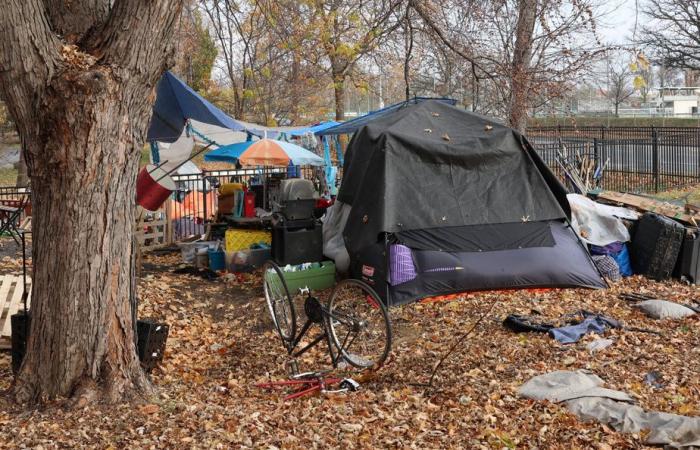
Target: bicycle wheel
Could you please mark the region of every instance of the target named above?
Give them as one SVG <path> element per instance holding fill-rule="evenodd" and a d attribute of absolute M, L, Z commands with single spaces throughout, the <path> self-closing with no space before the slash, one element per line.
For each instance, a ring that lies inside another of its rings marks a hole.
<path fill-rule="evenodd" d="M 380 298 L 370 286 L 360 280 L 352 279 L 347 279 L 342 281 L 334 288 L 329 301 L 327 322 L 331 337 L 343 358 L 350 364 L 358 369 L 378 368 L 382 365 L 389 353 L 392 339 L 391 326 L 388 313 Z"/>
<path fill-rule="evenodd" d="M 264 292 L 273 323 L 280 336 L 283 341 L 290 341 L 294 338 L 296 330 L 296 320 L 294 307 L 282 270 L 272 261 L 267 261 L 263 267 L 263 282 Z"/>

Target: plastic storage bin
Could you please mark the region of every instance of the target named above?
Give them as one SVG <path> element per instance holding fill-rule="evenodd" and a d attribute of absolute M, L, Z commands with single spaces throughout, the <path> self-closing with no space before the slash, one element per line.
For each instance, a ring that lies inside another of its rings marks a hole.
<path fill-rule="evenodd" d="M 336 271 L 335 264 L 331 261 L 324 261 L 313 266 L 317 266 L 303 270 L 293 271 L 286 271 L 282 268 L 288 289 L 291 295 L 298 293 L 299 289 L 306 287 L 314 291 L 327 289 L 333 287 L 335 283 L 335 275 Z"/>
<path fill-rule="evenodd" d="M 228 229 L 225 234 L 225 250 L 229 252 L 233 252 L 250 248 L 255 243 L 263 242 L 267 244 L 271 244 L 271 236 L 270 232 L 262 230 L 234 229 Z"/>
<path fill-rule="evenodd" d="M 222 250 L 208 250 L 209 268 L 214 271 L 218 271 L 225 270 L 226 266 L 225 261 L 225 252 Z"/>
<path fill-rule="evenodd" d="M 229 264 L 227 266 L 228 270 L 232 272 L 246 272 L 251 271 L 262 266 L 267 260 L 271 259 L 271 248 L 259 248 L 257 249 L 252 249 L 242 250 L 233 254 Z"/>

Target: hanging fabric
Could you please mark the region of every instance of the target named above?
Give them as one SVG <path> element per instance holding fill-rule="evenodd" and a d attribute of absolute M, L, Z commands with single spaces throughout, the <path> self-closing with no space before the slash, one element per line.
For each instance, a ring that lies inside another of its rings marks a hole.
<path fill-rule="evenodd" d="M 158 145 L 156 141 L 151 141 L 150 143 L 151 155 L 151 159 L 153 164 L 158 165 L 160 162 L 160 155 Z"/>
<path fill-rule="evenodd" d="M 338 157 L 338 162 L 340 167 L 344 166 L 344 161 L 343 152 L 340 140 L 338 135 L 333 136 L 333 137 L 336 149 L 337 159 Z"/>

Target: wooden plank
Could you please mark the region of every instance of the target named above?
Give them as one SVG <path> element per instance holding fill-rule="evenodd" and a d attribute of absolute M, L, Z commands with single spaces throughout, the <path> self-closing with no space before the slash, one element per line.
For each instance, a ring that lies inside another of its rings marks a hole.
<path fill-rule="evenodd" d="M 652 212 L 672 218 L 692 225 L 697 227 L 700 220 L 700 215 L 696 214 L 689 214 L 683 207 L 666 202 L 638 195 L 608 191 L 604 191 L 597 195 L 601 199 L 637 209 L 644 212 Z"/>
<path fill-rule="evenodd" d="M 22 306 L 23 306 L 21 302 L 23 290 L 23 285 L 21 277 L 16 277 L 14 291 L 11 299 L 8 303 L 8 308 L 7 315 L 4 322 L 0 335 L 5 336 L 11 336 L 11 316 L 17 313 Z"/>
<path fill-rule="evenodd" d="M 0 323 L 2 323 L 2 319 L 4 316 L 6 302 L 14 276 L 8 275 L 0 276 Z"/>

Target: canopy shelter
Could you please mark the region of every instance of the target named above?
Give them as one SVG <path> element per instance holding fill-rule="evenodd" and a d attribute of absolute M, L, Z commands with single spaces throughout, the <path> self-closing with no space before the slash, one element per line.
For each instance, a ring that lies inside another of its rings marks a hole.
<path fill-rule="evenodd" d="M 212 151 L 205 155 L 205 161 L 219 161 L 235 163 L 238 162 L 243 165 L 275 166 L 302 165 L 322 166 L 325 164 L 324 159 L 298 145 L 286 142 L 270 139 L 262 139 L 255 141 L 248 141 L 224 146 Z"/>
<path fill-rule="evenodd" d="M 433 101 L 442 102 L 454 106 L 456 103 L 456 99 L 446 98 L 413 97 L 414 98 L 387 106 L 387 107 L 371 112 L 363 116 L 340 123 L 335 126 L 322 129 L 316 133 L 320 136 L 326 136 L 348 134 L 353 134 L 362 127 L 382 118 L 387 115 L 397 111 L 407 106 L 418 104 L 428 100 Z"/>
<path fill-rule="evenodd" d="M 332 121 L 326 121 L 310 126 L 297 128 L 287 131 L 286 134 L 293 137 L 302 136 L 308 133 L 314 134 L 316 135 L 328 129 L 336 126 L 340 124 L 340 122 Z"/>
<path fill-rule="evenodd" d="M 276 138 L 285 133 L 297 133 L 301 136 L 309 130 L 324 129 L 337 123 L 327 122 L 310 127 L 282 127 L 272 128 L 233 119 L 200 95 L 170 72 L 166 72 L 157 85 L 157 96 L 148 132 L 148 139 L 151 143 L 153 163 L 162 165 L 163 170 L 169 172 L 190 158 L 195 144 L 211 145 L 218 147 L 251 140 L 253 136 Z"/>
<path fill-rule="evenodd" d="M 359 129 L 349 144 L 344 166 L 344 175 L 338 196 L 338 208 L 348 208 L 345 223 L 338 226 L 350 259 L 350 274 L 369 282 L 390 305 L 400 304 L 427 297 L 475 290 L 544 287 L 606 287 L 585 249 L 568 223 L 570 213 L 565 190 L 521 134 L 483 116 L 465 111 L 441 101 L 428 100 L 407 105 L 384 115 Z"/>
<path fill-rule="evenodd" d="M 156 88 L 157 95 L 147 137 L 148 141 L 155 141 L 171 143 L 179 139 L 188 120 L 194 120 L 204 123 L 213 125 L 234 131 L 243 131 L 247 128 L 241 123 L 233 119 L 201 96 L 190 87 L 168 71 L 163 75 Z"/>

